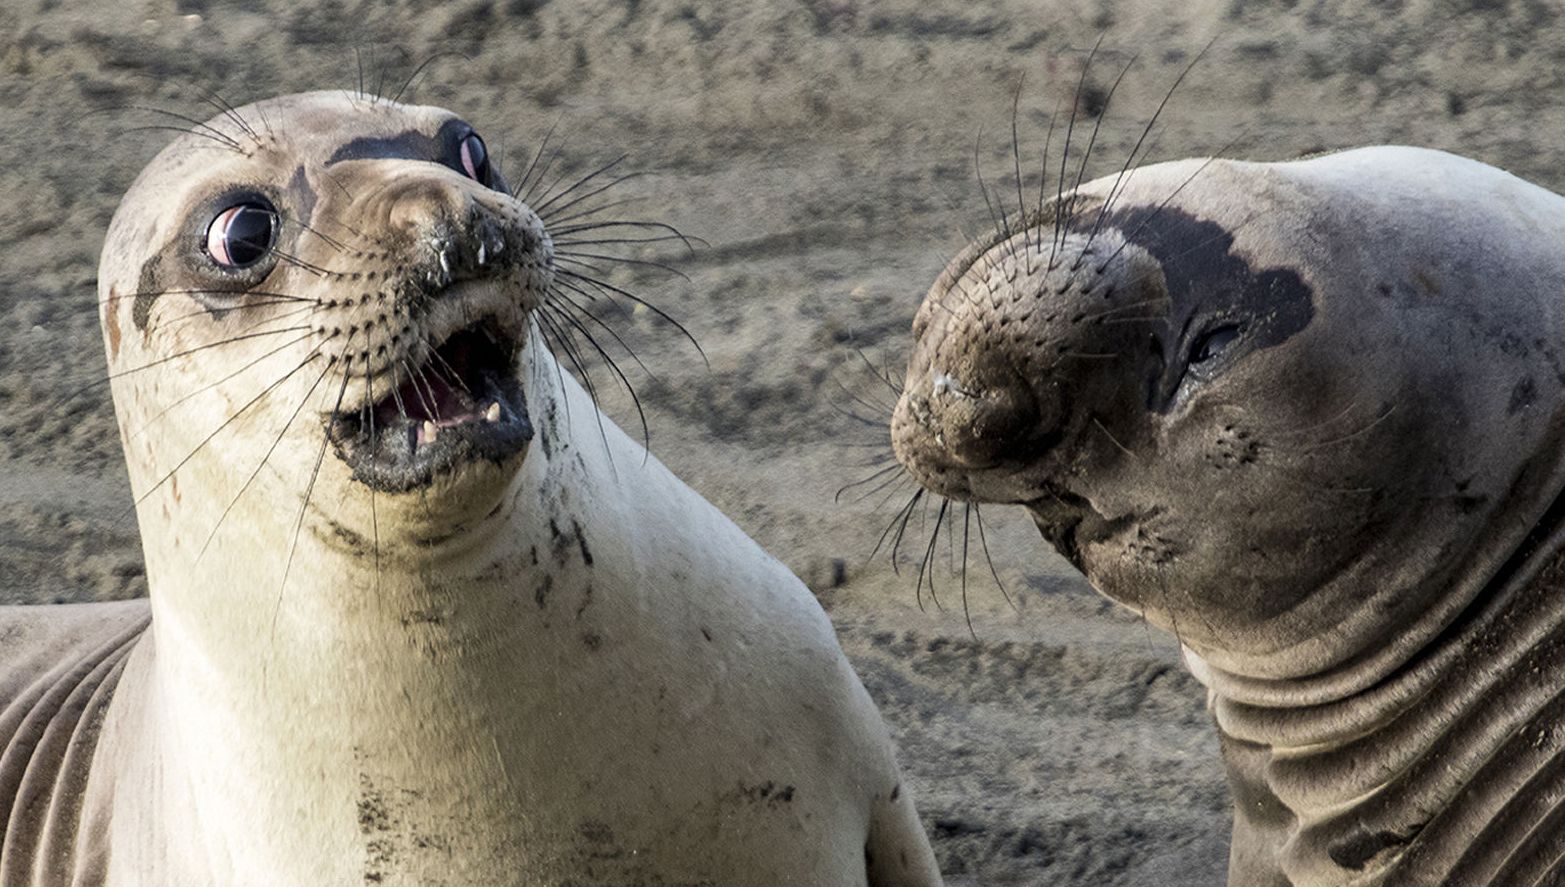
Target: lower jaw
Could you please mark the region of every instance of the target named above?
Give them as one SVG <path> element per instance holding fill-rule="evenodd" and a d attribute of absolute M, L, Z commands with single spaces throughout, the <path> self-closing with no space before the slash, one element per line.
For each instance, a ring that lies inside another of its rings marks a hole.
<path fill-rule="evenodd" d="M 421 442 L 412 427 L 401 423 L 390 428 L 377 429 L 373 441 L 365 431 L 347 440 L 334 440 L 337 454 L 349 468 L 354 480 L 377 492 L 395 494 L 426 490 L 444 482 L 455 481 L 485 465 L 502 466 L 518 461 L 525 453 L 534 433 L 520 384 L 510 379 L 495 386 L 491 399 L 500 405 L 500 417 L 494 422 L 479 420 L 439 429 L 433 442 Z"/>

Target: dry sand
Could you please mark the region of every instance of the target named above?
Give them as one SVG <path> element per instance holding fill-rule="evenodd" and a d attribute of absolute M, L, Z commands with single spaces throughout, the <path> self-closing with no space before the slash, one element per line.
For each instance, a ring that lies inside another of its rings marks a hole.
<path fill-rule="evenodd" d="M 1017 86 L 1025 188 L 1033 188 L 1049 112 L 1069 104 L 1087 47 L 1107 32 L 1087 93 L 1100 98 L 1118 68 L 1140 53 L 1106 118 L 1087 175 L 1115 171 L 1158 100 L 1198 50 L 1217 41 L 1174 98 L 1156 137 L 1155 158 L 1219 152 L 1270 160 L 1363 143 L 1398 142 L 1446 148 L 1497 164 L 1557 189 L 1563 186 L 1565 22 L 1553 0 L 1233 0 L 1227 3 L 805 0 L 366 2 L 282 0 L 244 4 L 186 0 L 0 0 L 0 540 L 0 603 L 129 597 L 145 591 L 120 449 L 104 387 L 60 400 L 104 373 L 93 302 L 96 253 L 120 192 L 168 137 L 137 104 L 208 117 L 202 89 L 239 102 L 281 92 L 355 85 L 360 54 L 369 79 L 398 86 L 417 63 L 432 58 L 414 97 L 463 112 L 514 171 L 552 125 L 566 141 L 556 169 L 579 174 L 624 152 L 645 176 L 619 186 L 638 216 L 671 223 L 708 242 L 692 256 L 654 247 L 640 257 L 676 261 L 691 280 L 624 271 L 617 275 L 681 319 L 703 343 L 711 369 L 666 325 L 644 311 L 616 322 L 657 378 L 636 377 L 659 457 L 816 587 L 895 733 L 937 851 L 954 885 L 1205 885 L 1222 881 L 1229 813 L 1200 687 L 1179 668 L 1175 643 L 1100 601 L 1052 557 L 1019 514 L 984 512 L 996 566 L 1017 606 L 1010 609 L 980 566 L 968 586 L 974 637 L 968 632 L 942 536 L 937 607 L 869 551 L 901 500 L 834 503 L 834 492 L 886 451 L 882 389 L 856 353 L 894 367 L 904 356 L 911 313 L 944 261 L 990 221 L 973 174 L 975 154 L 996 189 L 1011 194 L 1010 103 Z M 633 428 L 629 399 L 609 394 L 607 412 Z"/>

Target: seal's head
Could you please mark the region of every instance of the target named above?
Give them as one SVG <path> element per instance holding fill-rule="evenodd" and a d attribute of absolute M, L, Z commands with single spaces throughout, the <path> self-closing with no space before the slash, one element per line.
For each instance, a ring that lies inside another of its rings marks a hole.
<path fill-rule="evenodd" d="M 417 500 L 426 509 L 443 501 L 488 510 L 522 460 L 532 435 L 520 365 L 533 311 L 552 282 L 552 242 L 537 214 L 512 195 L 472 126 L 448 111 L 330 91 L 263 100 L 195 125 L 156 157 L 125 196 L 107 235 L 100 268 L 101 315 L 119 419 L 137 497 L 194 482 L 214 490 L 205 524 L 213 528 L 243 489 L 279 485 L 331 509 L 354 485 L 382 493 L 382 509 Z"/>
<path fill-rule="evenodd" d="M 1519 335 L 1544 314 L 1524 266 L 1457 253 L 1443 215 L 1460 218 L 1465 196 L 1438 173 L 1354 186 L 1350 158 L 1286 164 L 1186 161 L 1141 168 L 1128 178 L 1096 181 L 1005 234 L 975 245 L 949 265 L 916 314 L 914 349 L 893 423 L 895 453 L 921 484 L 951 498 L 1025 505 L 1048 540 L 1102 592 L 1174 631 L 1211 663 L 1259 676 L 1308 676 L 1348 662 L 1394 661 L 1398 645 L 1417 642 L 1473 592 L 1470 585 L 1510 551 L 1552 498 L 1554 458 L 1527 459 L 1557 420 L 1558 386 L 1544 352 L 1555 332 Z M 1390 224 L 1399 200 L 1440 204 L 1423 219 Z M 1434 152 L 1407 152 L 1406 169 L 1429 165 Z"/>

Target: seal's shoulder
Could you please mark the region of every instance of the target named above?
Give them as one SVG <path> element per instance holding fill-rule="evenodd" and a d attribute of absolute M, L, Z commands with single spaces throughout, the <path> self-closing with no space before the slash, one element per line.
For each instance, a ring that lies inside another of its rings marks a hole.
<path fill-rule="evenodd" d="M 78 854 L 92 849 L 76 846 L 90 766 L 104 715 L 129 652 L 143 636 L 151 619 L 147 601 L 132 602 L 52 606 L 0 607 L 0 841 L 0 882 L 30 884 L 68 883 Z"/>

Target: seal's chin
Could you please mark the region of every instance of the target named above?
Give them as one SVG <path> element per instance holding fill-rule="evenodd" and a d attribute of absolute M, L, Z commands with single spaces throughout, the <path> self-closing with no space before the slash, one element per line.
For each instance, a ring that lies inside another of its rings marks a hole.
<path fill-rule="evenodd" d="M 384 398 L 356 412 L 342 412 L 331 418 L 327 432 L 338 454 L 351 469 L 354 479 L 382 492 L 405 492 L 431 485 L 437 478 L 476 461 L 501 462 L 523 452 L 533 435 L 517 370 L 522 344 L 490 318 L 456 330 L 432 351 L 424 366 Z"/>

